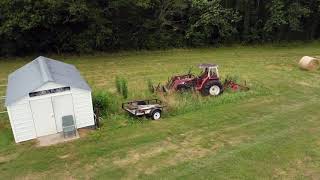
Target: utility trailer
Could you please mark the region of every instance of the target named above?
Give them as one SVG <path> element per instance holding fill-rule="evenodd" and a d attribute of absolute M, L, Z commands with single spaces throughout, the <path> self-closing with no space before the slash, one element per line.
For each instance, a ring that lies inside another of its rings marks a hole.
<path fill-rule="evenodd" d="M 161 118 L 161 114 L 163 111 L 164 107 L 165 107 L 159 99 L 149 99 L 145 100 L 137 100 L 129 102 L 122 103 L 122 109 L 135 116 L 144 116 L 149 117 L 154 120 L 158 120 Z"/>

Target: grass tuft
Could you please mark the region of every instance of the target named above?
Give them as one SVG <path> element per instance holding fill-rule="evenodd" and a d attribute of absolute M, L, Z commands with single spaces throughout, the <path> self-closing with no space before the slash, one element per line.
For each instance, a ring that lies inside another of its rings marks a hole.
<path fill-rule="evenodd" d="M 116 90 L 118 94 L 121 94 L 122 90 L 122 85 L 121 78 L 118 76 L 116 76 L 115 81 Z"/>
<path fill-rule="evenodd" d="M 115 83 L 116 89 L 118 94 L 122 95 L 123 98 L 126 99 L 128 98 L 128 81 L 124 78 L 118 76 L 117 75 L 115 79 Z"/>
<path fill-rule="evenodd" d="M 128 84 L 127 80 L 123 78 L 121 81 L 122 91 L 121 93 L 124 99 L 127 99 L 128 97 Z"/>

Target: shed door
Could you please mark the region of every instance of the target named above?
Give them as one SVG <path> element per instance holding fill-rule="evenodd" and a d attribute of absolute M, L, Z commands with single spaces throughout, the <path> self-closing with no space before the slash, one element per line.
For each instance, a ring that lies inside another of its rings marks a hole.
<path fill-rule="evenodd" d="M 35 126 L 37 134 L 38 137 L 57 133 L 57 131 L 52 104 L 51 98 L 46 98 L 44 99 L 34 100 L 30 101 L 30 103 L 33 115 L 34 121 Z"/>
<path fill-rule="evenodd" d="M 62 132 L 62 118 L 63 116 L 72 115 L 74 118 L 73 101 L 71 94 L 67 95 L 65 95 L 52 97 L 54 111 L 56 122 L 58 132 Z"/>

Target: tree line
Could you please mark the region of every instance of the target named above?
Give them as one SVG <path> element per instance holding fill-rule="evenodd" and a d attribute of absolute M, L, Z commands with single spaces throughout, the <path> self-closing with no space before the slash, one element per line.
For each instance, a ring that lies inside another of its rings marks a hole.
<path fill-rule="evenodd" d="M 319 38 L 320 22 L 320 0 L 189 0 L 0 0 L 0 55 L 21 55 L 40 52 L 67 53 L 82 53 L 98 51 L 112 51 L 122 49 L 151 49 L 158 48 L 208 46 L 226 43 L 256 43 L 297 40 L 311 40 Z"/>

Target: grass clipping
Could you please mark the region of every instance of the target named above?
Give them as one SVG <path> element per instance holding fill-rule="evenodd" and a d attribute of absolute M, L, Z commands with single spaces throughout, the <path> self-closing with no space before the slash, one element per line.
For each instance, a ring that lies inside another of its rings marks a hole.
<path fill-rule="evenodd" d="M 305 57 L 302 57 L 299 63 L 300 68 L 306 70 L 310 71 L 314 71 L 318 69 L 320 65 L 320 63 L 318 59 L 311 57 L 307 56 L 303 56 Z"/>

